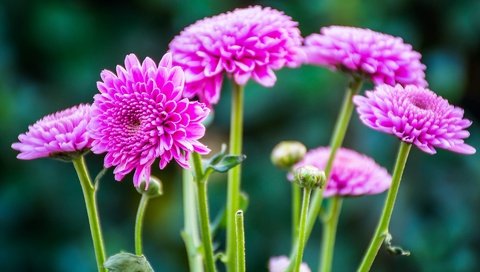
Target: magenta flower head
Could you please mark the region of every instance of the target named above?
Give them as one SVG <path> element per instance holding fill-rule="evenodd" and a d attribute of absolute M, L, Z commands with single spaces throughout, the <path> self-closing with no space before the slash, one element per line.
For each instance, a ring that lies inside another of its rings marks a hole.
<path fill-rule="evenodd" d="M 250 78 L 264 86 L 269 87 L 274 85 L 276 77 L 273 71 L 280 69 L 285 66 L 296 67 L 300 65 L 303 59 L 303 52 L 301 48 L 302 39 L 297 23 L 280 11 L 266 7 L 255 6 L 243 9 L 239 9 L 212 17 L 200 20 L 186 28 L 177 36 L 173 40 L 169 46 L 174 58 L 174 63 L 182 67 L 186 74 L 186 87 L 185 96 L 189 97 L 198 96 L 200 100 L 208 104 L 216 104 L 219 100 L 224 71 L 239 85 L 245 85 Z"/>
<path fill-rule="evenodd" d="M 28 132 L 18 135 L 19 142 L 12 144 L 12 148 L 20 152 L 17 156 L 18 159 L 27 160 L 35 159 L 39 158 L 50 157 L 68 160 L 88 151 L 91 146 L 92 141 L 87 132 L 87 126 L 90 120 L 90 105 L 86 104 L 82 104 L 46 116 L 29 127 Z"/>
<path fill-rule="evenodd" d="M 337 153 L 334 161 L 333 166 L 327 186 L 324 191 L 324 197 L 339 196 L 356 196 L 378 194 L 383 192 L 389 188 L 391 184 L 391 177 L 385 169 L 377 164 L 373 159 L 367 156 L 346 148 L 340 148 Z M 308 151 L 302 161 L 295 165 L 294 169 L 307 165 L 311 165 L 323 170 L 326 166 L 330 152 L 330 147 L 321 147 Z M 288 178 L 291 179 L 291 173 Z"/>
<path fill-rule="evenodd" d="M 269 272 L 286 272 L 290 262 L 288 257 L 284 256 L 276 256 L 278 257 L 274 257 L 270 258 L 268 266 Z M 306 263 L 302 263 L 300 267 L 300 272 L 311 272 L 311 270 Z"/>
<path fill-rule="evenodd" d="M 421 54 L 413 50 L 411 45 L 405 44 L 401 38 L 376 32 L 369 29 L 358 28 L 342 26 L 331 26 L 329 27 L 324 27 L 320 30 L 320 34 L 312 34 L 305 39 L 305 44 L 306 62 L 312 64 L 348 71 L 369 77 L 375 84 L 379 84 L 383 83 L 391 85 L 400 84 L 404 85 L 411 84 L 423 87 L 428 86 L 425 77 L 425 72 L 426 66 L 420 62 Z"/>
<path fill-rule="evenodd" d="M 464 140 L 471 134 L 466 130 L 472 123 L 471 121 L 463 118 L 464 114 L 463 109 L 450 105 L 448 101 L 438 96 L 431 90 L 411 85 L 405 87 L 399 86 L 379 85 L 372 91 L 367 91 L 365 96 L 356 95 L 353 100 L 357 107 L 357 111 L 362 122 L 369 127 L 382 132 L 395 135 L 401 140 L 405 142 L 414 144 L 423 151 L 430 154 L 436 154 L 435 147 L 449 150 L 454 152 L 466 154 L 473 154 L 477 151 L 473 147 L 464 143 Z"/>
<path fill-rule="evenodd" d="M 204 136 L 205 128 L 201 122 L 207 117 L 209 110 L 204 104 L 197 102 L 192 102 L 182 96 L 184 88 L 184 72 L 180 67 L 172 65 L 172 56 L 168 52 L 157 66 L 152 59 L 146 58 L 141 64 L 134 54 L 128 55 L 125 59 L 125 67 L 117 66 L 116 74 L 104 69 L 101 74 L 102 81 L 97 83 L 100 94 L 95 95 L 92 110 L 92 120 L 88 128 L 94 141 L 92 151 L 97 154 L 106 152 L 104 163 L 105 167 L 115 166 L 115 179 L 119 181 L 126 175 L 135 169 L 134 184 L 138 187 L 142 179 L 149 181 L 150 177 L 151 166 L 157 158 L 160 158 L 159 166 L 161 170 L 174 158 L 183 168 L 188 168 L 188 156 L 193 152 L 207 154 L 210 150 L 198 140 Z"/>

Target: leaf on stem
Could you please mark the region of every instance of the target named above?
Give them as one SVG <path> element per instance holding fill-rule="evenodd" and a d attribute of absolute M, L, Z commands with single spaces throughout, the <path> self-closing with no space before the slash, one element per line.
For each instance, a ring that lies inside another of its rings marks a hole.
<path fill-rule="evenodd" d="M 411 252 L 402 248 L 398 246 L 393 246 L 391 242 L 393 238 L 391 234 L 390 233 L 386 233 L 385 235 L 385 239 L 384 243 L 386 247 L 388 253 L 392 255 L 399 256 L 410 256 Z"/>

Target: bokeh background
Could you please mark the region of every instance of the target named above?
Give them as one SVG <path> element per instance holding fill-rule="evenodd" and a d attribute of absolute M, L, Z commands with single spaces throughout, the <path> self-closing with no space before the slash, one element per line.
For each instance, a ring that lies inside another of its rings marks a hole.
<path fill-rule="evenodd" d="M 452 103 L 466 108 L 466 116 L 474 121 L 468 143 L 480 148 L 480 0 L 374 0 L 226 1 L 200 0 L 190 1 L 160 0 L 120 1 L 2 0 L 0 7 L 0 271 L 95 271 L 94 257 L 81 190 L 72 165 L 52 160 L 19 161 L 10 146 L 28 126 L 44 115 L 83 102 L 92 102 L 101 69 L 112 69 L 123 61 L 125 55 L 132 51 L 142 58 L 149 56 L 157 60 L 165 53 L 169 41 L 183 28 L 201 18 L 252 4 L 270 6 L 284 11 L 298 21 L 303 35 L 317 32 L 321 26 L 335 24 L 365 27 L 402 37 L 423 55 L 430 87 Z M 250 197 L 250 205 L 245 217 L 248 271 L 265 271 L 269 256 L 288 254 L 290 245 L 290 187 L 283 173 L 272 166 L 269 160 L 270 149 L 279 141 L 289 139 L 302 141 L 310 148 L 327 144 L 346 84 L 346 77 L 319 67 L 306 66 L 279 71 L 277 84 L 269 90 L 251 82 L 246 88 L 245 137 L 244 149 L 248 157 L 244 164 L 243 189 Z M 478 271 L 480 267 L 480 155 L 464 156 L 440 150 L 437 155 L 430 156 L 414 148 L 409 159 L 391 225 L 394 242 L 413 252 L 411 257 L 393 257 L 381 251 L 372 271 Z M 188 271 L 184 246 L 179 234 L 182 228 L 181 171 L 173 165 L 161 172 L 154 171 L 164 182 L 164 196 L 151 202 L 146 215 L 144 251 L 157 271 Z M 108 255 L 133 249 L 133 230 L 135 214 L 139 198 L 129 176 L 122 182 L 115 182 L 110 171 L 102 181 L 98 197 Z M 344 204 L 339 227 L 333 271 L 354 271 L 372 235 L 385 195 L 348 199 Z M 370 155 L 388 170 L 392 168 L 398 143 L 396 139 L 363 127 L 355 113 L 344 145 Z M 228 139 L 230 89 L 227 83 L 215 112 L 215 119 L 207 133 L 206 142 L 215 150 Z M 215 175 L 210 184 L 211 217 L 224 207 L 226 175 Z M 316 271 L 321 228 L 317 226 L 305 252 L 305 259 Z M 89 155 L 87 159 L 93 174 L 101 169 L 102 157 Z M 223 248 L 224 236 L 221 232 L 215 239 Z"/>

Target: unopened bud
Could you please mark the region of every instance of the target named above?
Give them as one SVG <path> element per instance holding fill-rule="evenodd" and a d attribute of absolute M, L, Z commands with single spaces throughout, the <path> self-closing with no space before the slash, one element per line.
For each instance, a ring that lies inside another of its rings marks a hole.
<path fill-rule="evenodd" d="M 321 188 L 324 186 L 326 179 L 325 173 L 317 168 L 316 167 L 307 165 L 308 166 L 303 166 L 298 168 L 294 170 L 294 182 L 298 184 L 299 186 L 309 188 L 313 188 L 317 187 Z"/>
<path fill-rule="evenodd" d="M 296 141 L 282 141 L 274 147 L 271 156 L 271 160 L 274 165 L 280 168 L 284 169 L 288 169 L 301 160 L 302 160 L 307 150 L 305 146 L 301 143 Z"/>
<path fill-rule="evenodd" d="M 146 184 L 145 180 L 142 180 L 142 181 L 138 187 L 136 187 L 137 191 L 141 194 L 145 194 L 150 198 L 154 198 L 159 196 L 163 194 L 163 189 L 161 181 L 157 177 L 151 176 L 148 185 Z"/>
<path fill-rule="evenodd" d="M 146 256 L 139 256 L 129 253 L 123 252 L 109 257 L 103 266 L 110 272 L 153 272 L 153 269 L 145 257 Z"/>

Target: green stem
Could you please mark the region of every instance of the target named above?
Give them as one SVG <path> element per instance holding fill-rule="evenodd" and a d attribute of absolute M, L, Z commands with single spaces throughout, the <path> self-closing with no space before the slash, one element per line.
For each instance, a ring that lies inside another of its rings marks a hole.
<path fill-rule="evenodd" d="M 245 247 L 244 226 L 244 221 L 243 212 L 244 211 L 240 210 L 236 212 L 236 227 L 237 259 L 237 272 L 245 272 L 246 270 L 245 253 Z"/>
<path fill-rule="evenodd" d="M 196 175 L 195 174 L 196 179 L 198 198 L 198 209 L 200 221 L 200 227 L 205 263 L 206 271 L 211 272 L 216 271 L 215 264 L 212 241 L 211 235 L 209 214 L 208 205 L 207 182 L 208 174 L 204 174 L 200 155 L 195 152 L 192 155 L 194 167 Z"/>
<path fill-rule="evenodd" d="M 138 207 L 135 225 L 135 235 L 134 239 L 135 243 L 135 251 L 136 255 L 140 256 L 143 255 L 142 244 L 142 228 L 145 212 L 148 202 L 149 198 L 146 194 L 142 194 L 142 196 Z"/>
<path fill-rule="evenodd" d="M 323 198 L 323 191 L 327 186 L 333 163 L 337 150 L 341 147 L 350 121 L 354 106 L 353 101 L 353 96 L 358 93 L 362 85 L 362 79 L 358 77 L 354 77 L 350 83 L 344 97 L 340 112 L 335 124 L 335 126 L 330 143 L 330 154 L 324 171 L 327 178 L 327 182 L 323 188 L 315 190 L 307 219 L 306 234 L 306 240 L 308 240 L 315 223 L 321 210 Z M 291 254 L 296 251 L 298 244 L 296 242 Z M 288 269 L 291 270 L 291 264 Z"/>
<path fill-rule="evenodd" d="M 299 217 L 300 213 L 301 193 L 301 189 L 297 184 L 293 183 L 292 184 L 292 244 L 294 244 L 298 236 Z"/>
<path fill-rule="evenodd" d="M 233 272 L 236 268 L 236 251 L 235 218 L 235 214 L 239 208 L 240 196 L 241 170 L 241 164 L 229 170 L 228 175 L 227 204 L 227 248 L 226 252 L 227 256 L 227 272 Z M 234 83 L 232 92 L 231 111 L 230 138 L 230 155 L 241 155 L 242 150 L 243 122 L 243 108 L 244 96 L 243 92 L 244 90 L 243 86 Z"/>
<path fill-rule="evenodd" d="M 200 246 L 200 241 L 198 225 L 196 201 L 197 201 L 196 193 L 195 188 L 195 184 L 193 180 L 192 171 L 185 169 L 183 171 L 183 196 L 184 222 L 185 226 L 182 235 L 184 237 L 187 253 L 190 271 L 195 272 L 204 272 L 203 267 L 201 255 L 199 253 L 198 249 Z"/>
<path fill-rule="evenodd" d="M 411 147 L 411 144 L 402 141 L 398 151 L 392 179 L 392 184 L 388 192 L 380 219 L 373 237 L 361 263 L 357 271 L 364 272 L 369 271 L 382 244 L 387 234 L 390 220 L 393 211 L 397 193 L 399 189 L 402 176 Z"/>
<path fill-rule="evenodd" d="M 293 269 L 294 272 L 299 272 L 303 257 L 304 248 L 306 243 L 306 222 L 309 205 L 310 201 L 310 197 L 312 189 L 310 188 L 303 188 L 303 197 L 301 209 L 299 222 L 298 239 L 298 246 L 294 256 L 292 260 L 293 260 L 294 264 Z"/>
<path fill-rule="evenodd" d="M 106 271 L 103 265 L 105 261 L 106 257 L 103 239 L 100 224 L 99 218 L 97 210 L 95 188 L 92 184 L 85 161 L 83 156 L 79 156 L 72 161 L 78 176 L 82 189 L 85 201 L 91 234 L 93 242 L 94 248 L 97 264 L 98 271 L 101 272 Z"/>
<path fill-rule="evenodd" d="M 330 204 L 328 216 L 324 222 L 322 238 L 322 251 L 320 261 L 319 272 L 330 272 L 331 270 L 334 252 L 334 248 L 337 228 L 338 221 L 341 209 L 342 203 L 343 202 L 341 197 L 335 196 Z"/>

